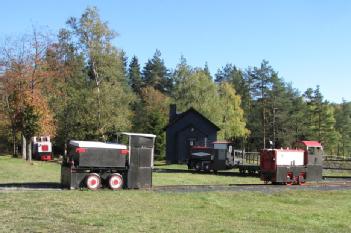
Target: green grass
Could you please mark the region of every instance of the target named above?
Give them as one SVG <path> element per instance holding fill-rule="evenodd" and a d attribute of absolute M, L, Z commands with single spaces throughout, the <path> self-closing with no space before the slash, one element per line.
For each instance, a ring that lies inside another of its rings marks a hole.
<path fill-rule="evenodd" d="M 351 232 L 351 191 L 289 191 L 270 194 L 258 192 L 216 192 L 182 193 L 159 192 L 135 190 L 124 190 L 116 192 L 108 190 L 94 191 L 66 191 L 14 191 L 0 192 L 0 232 L 256 232 Z M 44 162 L 35 162 L 31 165 L 20 159 L 0 156 L 0 183 L 19 182 L 59 182 L 59 164 Z M 181 184 L 186 182 L 182 179 L 187 179 L 194 184 L 206 184 L 246 182 L 255 180 L 259 182 L 257 178 L 248 178 L 202 174 L 176 173 L 154 173 L 154 184 Z"/>
<path fill-rule="evenodd" d="M 12 158 L 9 156 L 0 156 L 0 183 L 13 183 L 36 182 L 60 182 L 60 167 L 58 163 L 49 162 L 33 161 L 32 164 L 28 162 L 18 158 Z"/>
<path fill-rule="evenodd" d="M 232 192 L 188 193 L 159 193 L 148 191 L 137 191 L 133 190 L 116 192 L 108 191 L 78 191 L 40 192 L 36 191 L 0 193 L 0 232 L 146 232 L 351 232 L 350 220 L 351 212 L 351 191 L 328 192 L 306 191 L 283 192 L 270 195 L 254 192 Z"/>

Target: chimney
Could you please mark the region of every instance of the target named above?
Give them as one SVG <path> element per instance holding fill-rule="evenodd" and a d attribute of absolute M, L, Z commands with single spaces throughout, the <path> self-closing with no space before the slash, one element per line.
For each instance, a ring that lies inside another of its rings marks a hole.
<path fill-rule="evenodd" d="M 177 114 L 176 109 L 176 104 L 170 104 L 169 118 L 169 122 L 172 122 L 175 118 Z"/>

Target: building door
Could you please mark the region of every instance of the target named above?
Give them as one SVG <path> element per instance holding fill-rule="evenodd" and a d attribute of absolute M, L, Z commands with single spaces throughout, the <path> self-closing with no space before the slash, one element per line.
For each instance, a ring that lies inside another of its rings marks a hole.
<path fill-rule="evenodd" d="M 186 142 L 186 155 L 184 159 L 188 159 L 188 157 L 190 153 L 190 149 L 194 146 L 196 145 L 196 138 L 188 138 Z"/>
<path fill-rule="evenodd" d="M 195 129 L 194 127 L 187 127 L 183 129 L 185 130 L 180 131 L 177 135 L 177 159 L 178 163 L 182 163 L 187 161 L 188 159 L 190 148 L 193 146 L 199 145 L 199 142 L 203 142 L 205 135 L 200 131 Z"/>

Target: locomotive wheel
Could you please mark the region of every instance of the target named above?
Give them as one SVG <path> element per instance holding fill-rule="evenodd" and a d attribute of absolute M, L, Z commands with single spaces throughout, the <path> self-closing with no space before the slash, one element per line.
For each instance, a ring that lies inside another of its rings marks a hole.
<path fill-rule="evenodd" d="M 98 189 L 99 189 L 101 182 L 100 176 L 99 175 L 95 173 L 92 173 L 88 175 L 86 179 L 86 184 L 87 188 L 94 191 Z"/>
<path fill-rule="evenodd" d="M 195 164 L 195 170 L 199 172 L 200 170 L 201 172 L 201 163 L 199 162 Z"/>
<path fill-rule="evenodd" d="M 122 188 L 123 184 L 123 179 L 122 175 L 119 174 L 119 173 L 116 173 L 112 174 L 109 178 L 109 187 L 113 190 L 118 190 Z"/>
<path fill-rule="evenodd" d="M 299 186 L 300 185 L 304 185 L 305 183 L 305 181 L 304 176 L 299 176 L 298 181 Z"/>
<path fill-rule="evenodd" d="M 210 172 L 211 169 L 210 164 L 206 164 L 204 165 L 204 169 L 206 172 Z"/>

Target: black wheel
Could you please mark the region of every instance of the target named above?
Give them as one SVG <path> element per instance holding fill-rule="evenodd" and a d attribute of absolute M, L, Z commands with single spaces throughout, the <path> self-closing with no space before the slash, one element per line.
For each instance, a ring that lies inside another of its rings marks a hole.
<path fill-rule="evenodd" d="M 206 164 L 204 165 L 204 169 L 206 172 L 210 172 L 211 168 L 210 164 Z"/>
<path fill-rule="evenodd" d="M 89 174 L 86 178 L 86 187 L 89 189 L 94 191 L 100 188 L 101 184 L 101 180 L 99 175 L 95 173 L 93 173 Z"/>
<path fill-rule="evenodd" d="M 195 171 L 199 171 L 197 172 L 201 171 L 201 163 L 199 162 L 195 164 Z"/>

